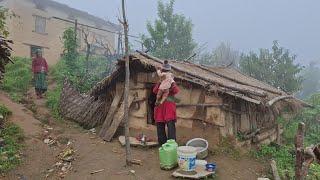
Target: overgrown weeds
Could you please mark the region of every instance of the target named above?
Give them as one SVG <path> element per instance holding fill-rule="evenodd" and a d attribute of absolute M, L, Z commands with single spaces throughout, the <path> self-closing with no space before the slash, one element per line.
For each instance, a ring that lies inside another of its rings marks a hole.
<path fill-rule="evenodd" d="M 320 142 L 320 135 L 319 137 L 320 129 L 320 94 L 315 94 L 307 101 L 315 107 L 305 109 L 295 117 L 291 120 L 287 121 L 282 118 L 279 119 L 279 123 L 281 123 L 284 128 L 283 137 L 283 146 L 266 145 L 262 145 L 257 151 L 253 153 L 255 157 L 264 160 L 268 160 L 273 159 L 276 161 L 278 169 L 280 176 L 284 179 L 294 179 L 294 168 L 295 160 L 294 145 L 294 141 L 297 129 L 299 122 L 304 122 L 306 126 L 305 142 L 304 145 L 308 146 L 312 144 L 316 144 Z M 320 164 L 313 164 L 309 170 L 309 174 L 307 179 L 320 179 Z"/>
<path fill-rule="evenodd" d="M 215 149 L 215 153 L 220 154 L 227 155 L 231 157 L 236 160 L 239 160 L 241 156 L 241 152 L 240 151 L 235 145 L 235 139 L 231 137 L 224 137 L 226 138 L 222 138 L 219 143 L 217 148 Z"/>
<path fill-rule="evenodd" d="M 4 77 L 3 84 L 0 86 L 2 90 L 8 92 L 13 101 L 19 102 L 21 101 L 23 97 L 27 92 L 30 86 L 32 81 L 31 64 L 31 59 L 27 58 L 15 57 L 14 60 L 14 64 L 10 63 L 6 65 L 6 73 Z"/>
<path fill-rule="evenodd" d="M 5 120 L 10 114 L 11 116 L 12 112 L 5 106 L 1 104 L 0 105 L 0 115 L 2 115 Z"/>
<path fill-rule="evenodd" d="M 0 147 L 0 173 L 4 173 L 12 169 L 21 163 L 21 155 L 20 151 L 23 146 L 22 143 L 24 139 L 24 136 L 21 128 L 14 124 L 10 123 L 6 123 L 3 130 L 2 128 L 0 131 L 0 136 L 4 141 L 4 145 Z"/>
<path fill-rule="evenodd" d="M 62 118 L 59 112 L 59 104 L 60 98 L 62 87 L 62 86 L 60 83 L 56 88 L 47 92 L 47 99 L 46 103 L 47 107 L 51 110 L 52 116 L 57 120 L 62 120 Z"/>

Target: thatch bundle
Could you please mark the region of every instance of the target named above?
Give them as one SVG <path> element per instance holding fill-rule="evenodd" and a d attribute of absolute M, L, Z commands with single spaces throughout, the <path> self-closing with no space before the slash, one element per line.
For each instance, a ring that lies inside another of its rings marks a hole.
<path fill-rule="evenodd" d="M 11 55 L 12 47 L 11 49 L 10 44 L 14 43 L 11 41 L 13 40 L 9 40 L 2 36 L 0 36 L 0 83 L 3 78 L 5 71 L 5 65 L 9 63 L 10 62 L 14 62 L 11 59 Z"/>

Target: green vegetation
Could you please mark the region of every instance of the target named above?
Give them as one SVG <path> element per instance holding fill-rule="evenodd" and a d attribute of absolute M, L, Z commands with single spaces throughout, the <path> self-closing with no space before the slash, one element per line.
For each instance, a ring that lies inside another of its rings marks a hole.
<path fill-rule="evenodd" d="M 59 106 L 60 96 L 65 78 L 67 78 L 76 89 L 82 93 L 84 93 L 91 89 L 95 84 L 105 77 L 111 72 L 112 68 L 112 59 L 100 56 L 91 55 L 88 61 L 84 55 L 80 54 L 76 51 L 78 46 L 75 37 L 74 30 L 70 28 L 65 31 L 63 36 L 64 44 L 64 55 L 60 61 L 50 70 L 50 74 L 53 78 L 57 84 L 56 88 L 48 91 L 47 96 L 47 105 L 51 110 L 53 114 L 56 119 L 61 119 L 61 116 L 59 114 Z"/>
<path fill-rule="evenodd" d="M 5 119 L 10 115 L 13 113 L 5 106 L 1 104 L 0 105 L 0 116 L 1 114 L 4 118 Z"/>
<path fill-rule="evenodd" d="M 32 81 L 31 64 L 31 60 L 28 58 L 15 57 L 14 60 L 14 64 L 10 63 L 6 65 L 6 71 L 7 71 L 4 78 L 3 83 L 0 88 L 5 91 L 9 93 L 9 94 L 13 100 L 19 102 L 28 90 Z"/>
<path fill-rule="evenodd" d="M 4 126 L 0 128 L 0 139 L 4 139 L 4 146 L 0 146 L 0 173 L 4 173 L 13 168 L 21 162 L 20 156 L 19 154 L 22 147 L 21 141 L 22 142 L 24 138 L 22 130 L 16 125 L 9 123 L 5 122 Z M 3 105 L 0 104 L 0 114 L 4 116 L 5 120 L 9 115 L 13 114 L 12 113 L 8 108 Z"/>
<path fill-rule="evenodd" d="M 142 38 L 145 47 L 155 56 L 166 59 L 173 59 L 184 60 L 191 56 L 197 44 L 193 41 L 192 34 L 192 28 L 193 26 L 191 20 L 187 19 L 184 15 L 176 14 L 175 15 L 173 7 L 174 5 L 174 0 L 171 0 L 167 5 L 160 1 L 159 0 L 158 5 L 158 14 L 159 18 L 155 20 L 154 25 L 149 22 L 147 24 L 147 29 L 149 33 L 149 36 L 143 35 Z"/>
<path fill-rule="evenodd" d="M 0 34 L 4 36 L 4 37 L 8 37 L 9 33 L 8 28 L 7 30 L 6 20 L 8 16 L 10 16 L 8 9 L 3 7 L 4 6 L 0 6 Z"/>
<path fill-rule="evenodd" d="M 320 94 L 314 94 L 307 101 L 315 107 L 313 108 L 309 108 L 304 110 L 294 118 L 289 121 L 285 121 L 284 119 L 279 119 L 279 122 L 283 124 L 284 130 L 283 136 L 284 144 L 283 146 L 273 145 L 265 145 L 261 146 L 257 152 L 254 152 L 255 157 L 266 160 L 274 159 L 277 163 L 278 171 L 282 178 L 287 179 L 294 179 L 294 163 L 295 159 L 294 152 L 294 140 L 298 125 L 299 122 L 304 122 L 306 126 L 305 142 L 305 146 L 308 146 L 312 144 L 316 144 L 320 142 L 320 138 L 319 134 L 320 130 L 320 124 L 319 120 L 320 114 Z M 320 164 L 314 164 L 310 167 L 308 179 L 320 179 Z"/>
<path fill-rule="evenodd" d="M 274 41 L 273 45 L 271 50 L 265 49 L 260 49 L 259 54 L 252 52 L 248 54 L 244 54 L 241 56 L 240 65 L 241 71 L 257 79 L 265 82 L 275 87 L 278 87 L 287 92 L 292 92 L 290 93 L 296 92 L 301 89 L 301 85 L 303 78 L 299 74 L 303 68 L 299 64 L 295 64 L 296 56 L 290 54 L 289 50 L 287 50 L 282 47 L 280 47 L 277 41 Z"/>
<path fill-rule="evenodd" d="M 52 116 L 57 120 L 61 120 L 62 118 L 59 113 L 59 104 L 60 98 L 62 87 L 61 85 L 58 85 L 55 89 L 51 90 L 50 89 L 47 93 L 47 99 L 46 104 L 47 106 L 51 111 Z"/>
<path fill-rule="evenodd" d="M 240 159 L 241 157 L 241 153 L 239 149 L 235 145 L 235 139 L 232 137 L 224 137 L 226 138 L 222 138 L 217 147 L 214 151 L 214 154 L 220 154 L 227 155 L 236 160 Z"/>

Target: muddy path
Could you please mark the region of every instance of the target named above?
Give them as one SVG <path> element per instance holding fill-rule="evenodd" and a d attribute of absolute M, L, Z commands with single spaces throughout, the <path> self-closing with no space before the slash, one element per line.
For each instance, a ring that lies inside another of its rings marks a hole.
<path fill-rule="evenodd" d="M 59 122 L 52 118 L 49 111 L 45 106 L 45 99 L 36 99 L 33 94 L 33 91 L 29 91 L 27 100 L 29 99 L 28 105 L 29 109 L 24 105 L 11 101 L 5 93 L 0 92 L 0 102 L 8 107 L 13 113 L 9 120 L 18 125 L 24 130 L 26 136 L 25 147 L 23 150 L 23 163 L 15 169 L 2 178 L 7 180 L 22 179 L 26 180 L 57 179 L 84 180 L 125 179 L 123 180 L 137 179 L 142 180 L 173 179 L 171 176 L 172 171 L 162 171 L 159 167 L 158 153 L 157 148 L 151 149 L 140 149 L 132 148 L 133 157 L 143 161 L 142 166 L 135 165 L 131 167 L 125 167 L 125 151 L 116 140 L 110 143 L 104 142 L 93 133 L 80 127 L 76 124 L 68 121 Z M 264 166 L 257 162 L 245 157 L 240 160 L 236 160 L 222 155 L 210 156 L 208 160 L 218 163 L 217 179 L 221 179 L 234 180 L 232 179 L 254 180 L 264 175 L 265 170 Z M 53 167 L 59 161 L 58 154 L 68 147 L 72 147 L 75 151 L 73 155 L 74 159 L 71 163 L 71 167 L 66 172 L 62 174 L 60 169 Z M 44 139 L 49 136 L 52 137 L 58 142 L 54 145 L 50 146 L 44 143 Z M 91 171 L 104 170 L 95 174 L 91 174 Z M 136 173 L 129 173 L 132 169 Z"/>

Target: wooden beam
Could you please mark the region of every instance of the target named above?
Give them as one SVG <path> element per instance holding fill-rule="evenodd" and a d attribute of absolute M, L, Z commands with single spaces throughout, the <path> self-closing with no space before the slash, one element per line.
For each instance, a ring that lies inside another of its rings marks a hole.
<path fill-rule="evenodd" d="M 204 107 L 217 107 L 228 106 L 228 104 L 179 104 L 179 103 L 175 105 L 178 107 L 184 107 L 189 106 Z"/>
<path fill-rule="evenodd" d="M 124 108 L 124 103 L 122 103 L 120 107 L 121 108 L 118 108 L 116 113 L 115 114 L 112 122 L 110 126 L 106 132 L 105 137 L 104 135 L 103 139 L 110 142 L 112 139 L 121 122 L 124 120 L 124 113 L 125 115 Z M 130 108 L 131 103 L 132 105 L 133 97 L 131 96 L 129 96 L 129 99 L 128 104 Z"/>
<path fill-rule="evenodd" d="M 259 101 L 244 95 L 239 93 L 233 92 L 223 92 L 232 96 L 234 96 L 249 102 L 259 105 L 261 104 L 261 101 Z"/>
<path fill-rule="evenodd" d="M 296 180 L 302 180 L 304 179 L 303 174 L 302 167 L 303 169 L 304 157 L 304 140 L 305 124 L 301 122 L 300 122 L 298 126 L 298 128 L 297 133 L 295 139 L 295 151 L 296 155 L 295 168 L 295 176 Z"/>
<path fill-rule="evenodd" d="M 122 120 L 123 119 L 125 123 L 125 131 L 126 151 L 126 165 L 131 166 L 132 162 L 131 153 L 129 138 L 129 108 L 133 100 L 133 97 L 130 97 L 129 93 L 130 89 L 130 72 L 129 63 L 130 65 L 129 58 L 129 44 L 128 35 L 129 27 L 128 22 L 126 17 L 125 6 L 125 0 L 122 0 L 122 8 L 123 22 L 121 22 L 124 28 L 125 46 L 125 60 L 126 58 L 125 65 L 125 85 L 124 92 L 123 111 L 123 115 L 121 112 L 122 109 L 119 109 L 120 113 L 118 118 L 117 116 L 114 122 L 115 122 L 113 127 L 117 129 L 110 129 L 113 130 L 109 132 L 111 132 L 107 138 L 111 139 L 116 131 Z"/>
<path fill-rule="evenodd" d="M 275 103 L 281 100 L 285 99 L 294 98 L 292 95 L 284 95 L 282 96 L 278 96 L 272 99 L 266 103 L 267 106 L 271 106 Z"/>
<path fill-rule="evenodd" d="M 106 132 L 109 127 L 111 123 L 115 113 L 118 108 L 118 106 L 123 95 L 123 88 L 121 91 L 117 90 L 116 89 L 116 93 L 114 98 L 112 102 L 107 115 L 105 119 L 101 129 L 99 133 L 99 136 L 103 138 L 105 136 Z"/>

